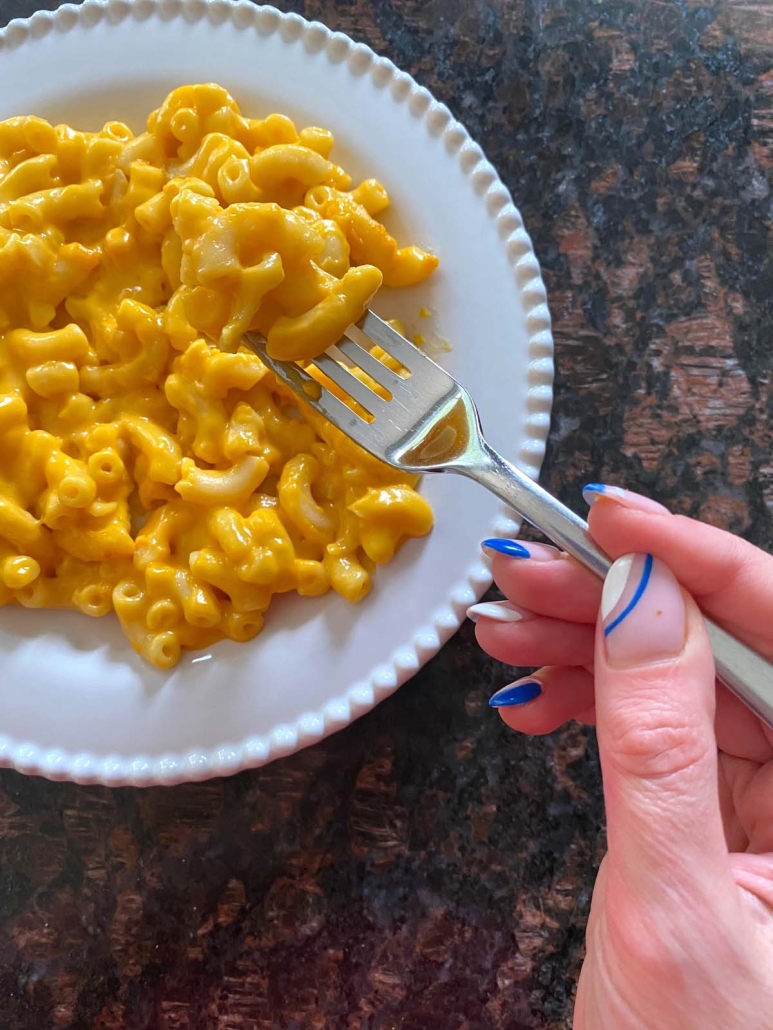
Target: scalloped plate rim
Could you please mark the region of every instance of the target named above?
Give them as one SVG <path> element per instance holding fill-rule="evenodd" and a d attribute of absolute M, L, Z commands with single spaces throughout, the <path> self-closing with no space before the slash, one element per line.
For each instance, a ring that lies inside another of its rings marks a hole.
<path fill-rule="evenodd" d="M 85 0 L 81 5 L 66 3 L 52 11 L 39 11 L 24 19 L 14 19 L 0 30 L 0 62 L 5 48 L 12 50 L 30 43 L 54 30 L 61 32 L 86 31 L 106 18 L 113 26 L 131 17 L 143 22 L 155 17 L 195 22 L 207 17 L 217 26 L 230 19 L 240 31 L 252 25 L 264 36 L 279 32 L 285 44 L 304 44 L 309 55 L 327 49 L 331 64 L 349 60 L 351 75 L 378 74 L 382 81 L 373 83 L 382 89 L 392 80 L 394 102 L 414 105 L 410 112 L 426 121 L 428 133 L 444 136 L 461 163 L 465 154 L 469 168 L 461 168 L 482 200 L 489 197 L 496 210 L 485 212 L 501 226 L 506 213 L 511 226 L 501 244 L 508 249 L 509 268 L 529 276 L 524 283 L 516 274 L 514 286 L 531 299 L 524 302 L 526 318 L 536 323 L 528 338 L 530 419 L 529 451 L 520 464 L 530 475 L 537 475 L 544 456 L 552 406 L 553 342 L 545 288 L 529 236 L 509 193 L 480 147 L 445 105 L 387 58 L 341 32 L 291 12 L 238 0 Z M 466 569 L 464 580 L 457 583 L 443 607 L 436 609 L 408 640 L 370 674 L 324 705 L 322 711 L 302 713 L 293 724 L 277 724 L 271 732 L 207 750 L 193 747 L 186 753 L 170 753 L 159 757 L 80 753 L 13 740 L 0 734 L 0 766 L 50 779 L 111 786 L 170 785 L 228 775 L 267 764 L 321 740 L 359 718 L 413 676 L 460 627 L 466 606 L 488 589 L 492 574 L 483 558 Z M 494 533 L 516 533 L 519 523 L 505 514 L 496 519 Z M 517 237 L 512 255 L 508 244 Z"/>

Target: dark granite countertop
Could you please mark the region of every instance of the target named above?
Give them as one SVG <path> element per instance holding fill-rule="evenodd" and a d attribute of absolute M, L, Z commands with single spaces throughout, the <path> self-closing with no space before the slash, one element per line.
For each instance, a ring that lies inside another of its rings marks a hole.
<path fill-rule="evenodd" d="M 260 771 L 203 784 L 145 791 L 84 788 L 0 773 L 0 1030 L 185 1030 L 388 1030 L 566 1030 L 594 873 L 604 845 L 598 771 L 593 737 L 572 726 L 546 739 L 523 739 L 507 733 L 485 702 L 508 673 L 481 655 L 468 625 L 412 683 L 336 738 Z M 773 259 L 773 0 L 745 4 L 676 0 L 295 0 L 277 5 L 322 20 L 387 54 L 445 101 L 481 142 L 519 203 L 542 263 L 554 319 L 558 374 L 553 431 L 543 482 L 579 509 L 581 483 L 592 479 L 637 485 L 676 509 L 725 526 L 768 548 L 773 544 Z M 41 6 L 33 0 L 0 0 L 0 23 Z"/>

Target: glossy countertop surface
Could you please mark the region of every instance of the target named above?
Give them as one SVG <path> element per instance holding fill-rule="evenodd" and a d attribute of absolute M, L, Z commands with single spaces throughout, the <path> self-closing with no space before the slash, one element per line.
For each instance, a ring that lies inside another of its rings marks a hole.
<path fill-rule="evenodd" d="M 572 725 L 541 740 L 509 735 L 486 699 L 513 674 L 480 654 L 468 624 L 412 682 L 346 731 L 292 758 L 227 780 L 152 790 L 85 788 L 0 772 L 0 1030 L 392 1030 L 568 1030 L 593 880 L 604 846 L 600 780 L 593 734 Z M 597 480 L 633 486 L 671 506 L 773 547 L 773 259 L 773 0 L 750 4 L 622 0 L 298 0 L 276 3 L 361 39 L 414 75 L 464 122 L 495 163 L 521 209 L 543 267 L 554 324 L 557 372 L 553 429 L 542 482 L 582 512 L 581 484 Z M 0 0 L 0 24 L 36 10 L 35 0 Z"/>

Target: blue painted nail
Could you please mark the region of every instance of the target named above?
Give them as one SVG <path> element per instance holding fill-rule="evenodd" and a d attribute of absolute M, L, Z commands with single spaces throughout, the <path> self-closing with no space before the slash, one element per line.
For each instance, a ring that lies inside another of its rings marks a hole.
<path fill-rule="evenodd" d="M 606 484 L 592 483 L 586 485 L 582 491 L 583 498 L 590 508 L 603 497 L 629 509 L 650 514 L 662 515 L 669 514 L 668 509 L 659 502 L 619 487 Z"/>
<path fill-rule="evenodd" d="M 494 708 L 516 706 L 523 705 L 533 700 L 541 694 L 542 690 L 541 684 L 536 681 L 527 681 L 506 686 L 495 693 L 489 701 L 489 705 Z"/>
<path fill-rule="evenodd" d="M 529 550 L 522 544 L 516 541 L 504 538 L 490 538 L 483 541 L 481 546 L 485 548 L 507 556 L 518 558 L 531 558 Z"/>
<path fill-rule="evenodd" d="M 599 483 L 590 483 L 583 487 L 582 492 L 583 499 L 590 507 L 602 496 L 625 497 L 625 491 L 618 487 Z"/>

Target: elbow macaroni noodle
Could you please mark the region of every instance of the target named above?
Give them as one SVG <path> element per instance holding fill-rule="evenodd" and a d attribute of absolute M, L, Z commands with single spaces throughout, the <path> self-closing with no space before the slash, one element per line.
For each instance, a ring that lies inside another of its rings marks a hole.
<path fill-rule="evenodd" d="M 328 349 L 363 312 L 382 282 L 395 287 L 417 283 L 434 271 L 438 259 L 416 247 L 400 247 L 376 218 L 389 204 L 387 192 L 373 179 L 352 188 L 350 177 L 329 159 L 334 137 L 321 127 L 298 130 L 286 116 L 247 119 L 227 92 L 214 84 L 177 88 L 149 118 L 146 132 L 136 137 L 119 121 L 90 134 L 25 116 L 0 123 L 0 602 L 34 608 L 74 608 L 96 617 L 114 609 L 133 648 L 161 669 L 175 665 L 182 649 L 203 648 L 224 637 L 244 642 L 259 633 L 273 594 L 290 591 L 315 597 L 332 589 L 352 603 L 368 594 L 374 565 L 390 560 L 404 538 L 426 535 L 432 527 L 432 511 L 415 489 L 416 481 L 374 460 L 290 393 L 239 340 L 247 329 L 263 332 L 273 357 L 303 361 Z M 396 367 L 377 347 L 373 354 Z"/>

